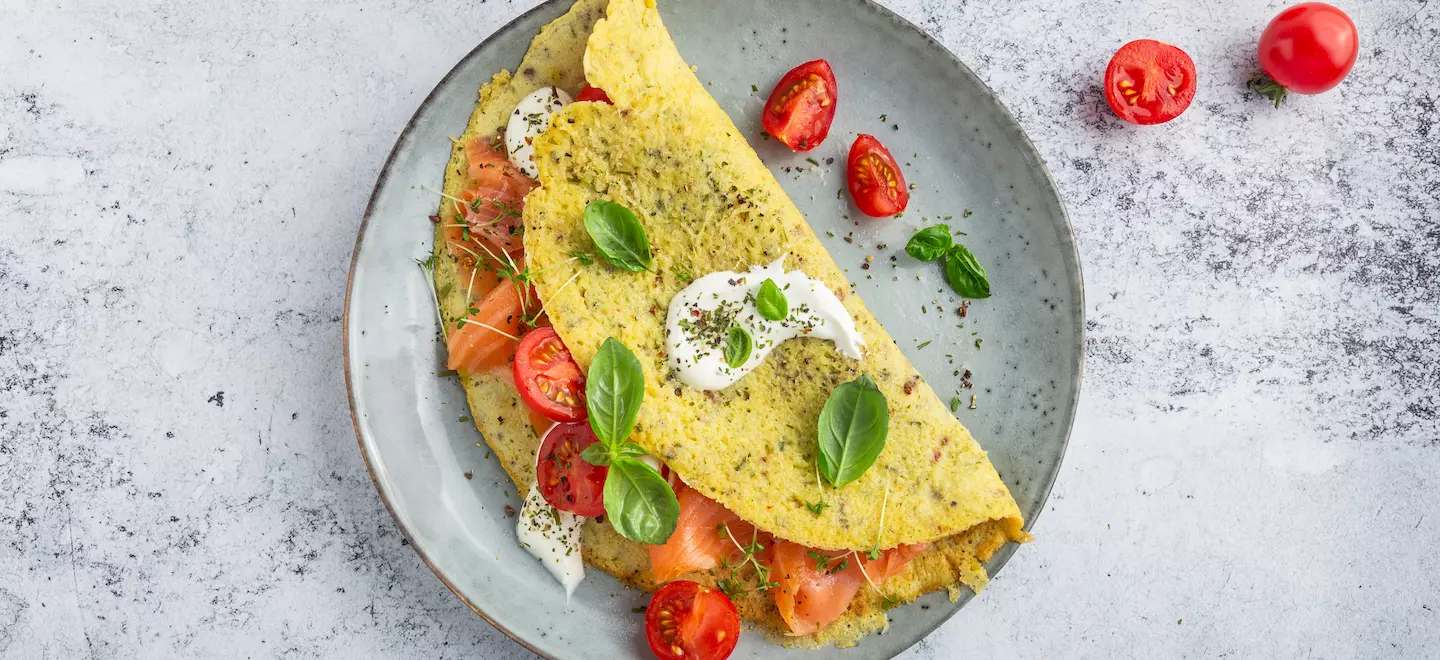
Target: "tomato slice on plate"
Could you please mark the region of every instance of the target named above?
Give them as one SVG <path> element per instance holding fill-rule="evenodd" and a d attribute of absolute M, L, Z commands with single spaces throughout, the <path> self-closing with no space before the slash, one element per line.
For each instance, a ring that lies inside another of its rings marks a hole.
<path fill-rule="evenodd" d="M 723 593 L 691 581 L 675 581 L 666 584 L 655 593 L 646 612 L 646 637 L 652 651 L 662 660 L 723 660 L 731 655 L 737 643 L 740 630 L 737 610 L 729 598 Z"/>
<path fill-rule="evenodd" d="M 905 210 L 909 198 L 907 186 L 898 165 L 887 149 L 874 136 L 862 134 L 857 137 L 849 152 L 847 171 L 847 187 L 858 208 L 867 215 L 874 217 L 891 216 Z"/>
<path fill-rule="evenodd" d="M 762 123 L 766 132 L 795 151 L 808 151 L 821 143 L 827 135 L 835 113 L 838 90 L 834 74 L 828 62 L 822 59 L 801 64 L 786 74 L 776 86 L 768 98 L 762 117 Z"/>
<path fill-rule="evenodd" d="M 1130 42 L 1121 47 L 1110 60 L 1105 73 L 1104 84 L 1106 100 L 1117 116 L 1128 122 L 1143 125 L 1163 123 L 1175 118 L 1186 110 L 1195 96 L 1196 88 L 1196 71 L 1192 59 L 1180 48 L 1154 40 L 1143 39 Z"/>
<path fill-rule="evenodd" d="M 602 89 L 592 86 L 588 83 L 586 83 L 575 98 L 575 102 L 601 102 L 613 105 L 613 101 L 609 98 L 607 93 Z"/>
<path fill-rule="evenodd" d="M 538 453 L 537 468 L 537 484 L 544 499 L 557 509 L 587 517 L 595 517 L 604 513 L 603 488 L 609 467 L 593 465 L 580 457 L 581 451 L 598 440 L 587 422 L 554 424 L 544 436 Z"/>
<path fill-rule="evenodd" d="M 586 419 L 585 379 L 573 357 L 552 327 L 545 326 L 533 330 L 522 337 L 516 351 L 513 369 L 515 383 L 522 399 L 530 408 L 550 419 L 561 422 L 576 422 Z"/>

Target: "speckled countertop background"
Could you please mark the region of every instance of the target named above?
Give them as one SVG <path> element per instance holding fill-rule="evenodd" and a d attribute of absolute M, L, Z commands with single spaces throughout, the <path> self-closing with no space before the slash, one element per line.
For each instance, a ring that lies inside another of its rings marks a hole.
<path fill-rule="evenodd" d="M 404 543 L 365 475 L 349 419 L 340 361 L 342 298 L 354 233 L 375 177 L 398 132 L 429 89 L 475 42 L 535 3 L 463 0 L 214 3 L 194 0 L 6 0 L 0 7 L 0 656 L 7 658 L 157 658 L 528 657 L 450 594 Z M 1355 0 L 1345 3 L 1363 33 L 1361 62 L 1341 89 L 1275 110 L 1243 91 L 1257 33 L 1283 3 L 1173 0 L 890 0 L 887 4 L 943 41 L 992 86 L 1025 127 L 1057 179 L 1079 237 L 1087 282 L 1088 372 L 1069 454 L 1034 545 L 1019 552 L 989 590 L 908 657 L 1440 657 L 1440 166 L 1440 6 L 1428 0 Z M 1199 64 L 1203 87 L 1193 108 L 1167 128 L 1138 130 L 1113 120 L 1099 95 L 1098 74 L 1118 44 L 1144 36 L 1183 45 Z"/>

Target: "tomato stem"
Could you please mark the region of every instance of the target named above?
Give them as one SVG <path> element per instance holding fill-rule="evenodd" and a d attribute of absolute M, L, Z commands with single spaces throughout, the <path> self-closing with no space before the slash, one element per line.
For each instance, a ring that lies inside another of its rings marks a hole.
<path fill-rule="evenodd" d="M 1246 87 L 1256 92 L 1262 96 L 1273 101 L 1275 108 L 1279 109 L 1288 94 L 1288 90 L 1267 75 L 1262 73 L 1247 80 Z"/>

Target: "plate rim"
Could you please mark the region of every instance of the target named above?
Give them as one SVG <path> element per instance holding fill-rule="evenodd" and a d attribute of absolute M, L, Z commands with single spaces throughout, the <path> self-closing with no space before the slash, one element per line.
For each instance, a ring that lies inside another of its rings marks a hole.
<path fill-rule="evenodd" d="M 421 560 L 451 593 L 488 624 L 522 647 L 547 660 L 559 660 L 492 618 L 462 593 L 415 541 L 406 523 L 398 514 L 387 491 L 378 480 L 358 416 L 353 370 L 350 358 L 351 308 L 354 279 L 361 249 L 381 191 L 389 181 L 397 153 L 408 136 L 414 131 L 421 114 L 440 91 L 455 79 L 462 68 L 497 36 L 515 29 L 533 15 L 545 11 L 555 5 L 576 0 L 544 0 L 535 6 L 519 14 L 483 38 L 453 65 L 416 107 L 388 152 L 363 212 L 347 272 L 342 319 L 342 363 L 351 422 L 367 475 L 402 537 Z M 1073 387 L 1074 394 L 1069 403 L 1057 460 L 1051 475 L 1044 485 L 1036 512 L 1026 518 L 1022 529 L 1029 532 L 1044 511 L 1064 463 L 1078 410 L 1085 366 L 1085 293 L 1083 268 L 1074 227 L 1059 188 L 1041 154 L 1014 115 L 990 86 L 942 42 L 908 19 L 874 0 L 848 0 L 861 8 L 868 9 L 912 32 L 944 54 L 952 65 L 977 82 L 995 104 L 1024 149 L 1032 155 L 1045 182 L 1053 192 L 1068 241 L 1069 249 L 1060 251 L 1073 265 L 1076 278 L 1076 303 L 1081 316 L 1075 343 L 1076 365 Z M 996 555 L 990 575 L 992 580 L 1015 554 L 1018 544 L 1008 543 Z M 962 604 L 923 631 L 907 648 L 928 637 L 960 611 Z"/>

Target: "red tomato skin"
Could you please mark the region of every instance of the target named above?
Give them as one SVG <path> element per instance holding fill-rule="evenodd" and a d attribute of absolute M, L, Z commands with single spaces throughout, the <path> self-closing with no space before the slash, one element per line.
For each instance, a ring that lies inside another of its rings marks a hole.
<path fill-rule="evenodd" d="M 554 421 L 561 422 L 576 422 L 586 420 L 587 414 L 584 399 L 584 376 L 552 326 L 541 326 L 525 334 L 517 347 L 512 367 L 516 388 L 525 404 L 532 410 Z M 572 406 L 553 400 L 542 391 L 542 386 L 563 387 L 566 381 L 573 390 L 576 401 Z"/>
<path fill-rule="evenodd" d="M 613 101 L 609 98 L 607 93 L 602 89 L 592 86 L 587 82 L 575 98 L 576 102 L 601 102 L 613 105 Z"/>
<path fill-rule="evenodd" d="M 1359 46 L 1358 32 L 1352 20 L 1339 8 L 1320 2 L 1310 2 L 1293 6 L 1283 11 L 1268 24 L 1261 36 L 1258 48 L 1259 63 L 1266 75 L 1291 92 L 1306 94 L 1318 94 L 1332 89 L 1348 75 L 1358 58 Z"/>
<path fill-rule="evenodd" d="M 1183 114 L 1193 100 L 1196 91 L 1197 77 L 1193 61 L 1181 48 L 1147 38 L 1126 43 L 1113 55 L 1107 66 L 1103 83 L 1106 100 L 1115 114 L 1124 121 L 1140 125 L 1153 125 L 1167 122 Z M 1175 84 L 1175 93 L 1169 93 L 1170 84 Z M 1126 97 L 1127 92 L 1135 96 L 1134 100 Z M 1140 73 L 1139 78 L 1132 76 L 1131 72 Z M 1121 87 L 1128 81 L 1130 88 Z"/>
<path fill-rule="evenodd" d="M 867 215 L 873 217 L 888 217 L 904 211 L 908 204 L 908 188 L 902 172 L 887 148 L 876 137 L 866 134 L 860 134 L 852 145 L 847 158 L 847 187 L 858 209 Z M 883 193 L 876 187 L 865 181 L 859 171 L 864 160 L 872 154 L 886 167 L 892 172 L 895 179 L 895 195 L 893 199 Z"/>
<path fill-rule="evenodd" d="M 667 583 L 654 594 L 645 615 L 647 641 L 653 653 L 662 660 L 724 660 L 732 654 L 738 640 L 740 630 L 738 613 L 732 601 L 722 592 L 702 586 L 695 582 L 682 580 Z"/>
<path fill-rule="evenodd" d="M 598 440 L 587 422 L 574 423 L 558 423 L 551 426 L 542 439 L 537 458 L 537 485 L 545 501 L 557 509 L 586 517 L 595 517 L 604 514 L 603 485 L 608 473 L 608 467 L 591 465 L 580 457 L 580 452 Z M 568 447 L 561 447 L 573 439 L 575 443 Z"/>
<path fill-rule="evenodd" d="M 812 150 L 826 138 L 834 117 L 838 98 L 838 86 L 832 69 L 826 60 L 821 59 L 804 63 L 787 72 L 770 94 L 762 114 L 762 125 L 767 133 L 795 151 L 802 152 Z M 792 94 L 792 89 L 801 84 L 808 85 Z"/>

